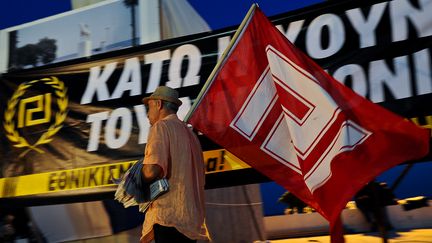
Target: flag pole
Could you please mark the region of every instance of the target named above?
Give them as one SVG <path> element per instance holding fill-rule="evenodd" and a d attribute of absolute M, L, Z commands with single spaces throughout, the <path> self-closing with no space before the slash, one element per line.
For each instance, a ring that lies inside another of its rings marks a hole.
<path fill-rule="evenodd" d="M 183 120 L 187 123 L 196 108 L 199 104 L 202 98 L 207 92 L 211 85 L 215 77 L 219 71 L 221 67 L 225 62 L 228 56 L 231 52 L 237 43 L 243 33 L 243 31 L 247 25 L 250 21 L 252 15 L 258 4 L 254 3 L 250 8 L 248 12 L 238 28 L 235 33 L 229 44 L 216 64 L 214 68 L 209 76 L 200 92 L 194 102 L 191 108 Z"/>

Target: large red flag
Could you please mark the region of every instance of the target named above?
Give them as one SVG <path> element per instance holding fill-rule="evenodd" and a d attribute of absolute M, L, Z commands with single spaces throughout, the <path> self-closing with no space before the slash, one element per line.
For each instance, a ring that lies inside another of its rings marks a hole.
<path fill-rule="evenodd" d="M 256 169 L 282 186 L 313 207 L 334 225 L 346 204 L 360 188 L 384 171 L 402 162 L 425 156 L 429 149 L 429 132 L 413 124 L 358 95 L 334 79 L 286 39 L 272 24 L 259 9 L 253 7 L 239 28 L 224 56 L 215 68 L 186 119 L 199 131 Z"/>

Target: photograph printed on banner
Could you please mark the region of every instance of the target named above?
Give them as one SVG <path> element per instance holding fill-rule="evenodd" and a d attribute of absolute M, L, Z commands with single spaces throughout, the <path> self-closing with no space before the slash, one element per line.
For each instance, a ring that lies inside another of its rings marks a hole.
<path fill-rule="evenodd" d="M 8 70 L 14 70 L 35 67 L 82 57 L 88 57 L 96 54 L 128 47 L 130 47 L 132 42 L 132 36 L 130 10 L 122 1 L 110 1 L 107 3 L 99 4 L 50 17 L 24 25 L 19 26 L 9 31 L 9 41 Z M 135 17 L 135 23 L 139 17 Z M 138 28 L 135 32 L 139 32 Z"/>

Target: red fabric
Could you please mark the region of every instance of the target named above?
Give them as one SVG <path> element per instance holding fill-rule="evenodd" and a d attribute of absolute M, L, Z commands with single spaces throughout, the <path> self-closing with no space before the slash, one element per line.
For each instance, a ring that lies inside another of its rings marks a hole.
<path fill-rule="evenodd" d="M 288 41 L 257 8 L 229 55 L 220 68 L 204 96 L 200 99 L 197 107 L 188 122 L 208 137 L 238 157 L 294 194 L 315 209 L 330 221 L 331 227 L 336 226 L 341 211 L 358 190 L 382 172 L 404 161 L 424 157 L 429 149 L 429 136 L 428 132 L 356 94 L 350 89 L 339 83 Z"/>
<path fill-rule="evenodd" d="M 345 242 L 344 235 L 344 230 L 341 216 L 340 214 L 334 222 L 333 221 L 330 230 L 331 233 L 330 238 L 331 242 L 334 243 L 343 243 Z"/>

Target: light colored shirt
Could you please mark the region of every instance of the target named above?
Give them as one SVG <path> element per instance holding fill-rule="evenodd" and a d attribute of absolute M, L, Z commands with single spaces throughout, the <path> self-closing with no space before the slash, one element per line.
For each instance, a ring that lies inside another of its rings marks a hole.
<path fill-rule="evenodd" d="M 172 114 L 157 122 L 151 127 L 145 151 L 144 164 L 153 164 L 158 165 L 162 168 L 164 177 L 168 178 L 169 184 L 169 191 L 154 201 L 146 213 L 142 233 L 141 242 L 149 242 L 154 238 L 153 231 L 153 225 L 157 224 L 169 227 L 174 227 L 180 232 L 191 239 L 200 239 L 204 240 L 208 239 L 208 233 L 204 221 L 205 214 L 204 203 L 204 189 L 205 177 L 203 157 L 201 146 L 197 137 L 185 123 L 178 119 L 176 115 Z"/>

